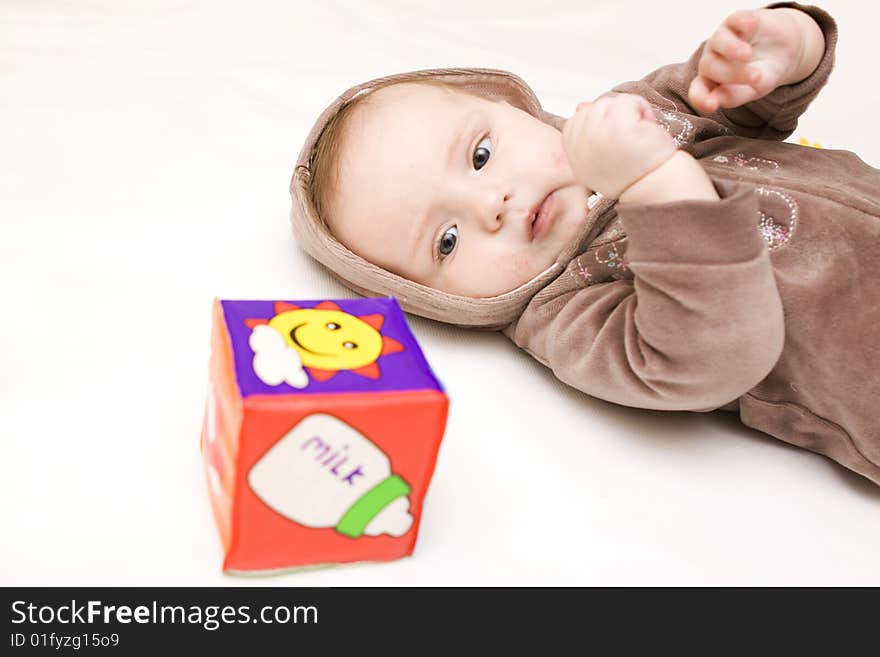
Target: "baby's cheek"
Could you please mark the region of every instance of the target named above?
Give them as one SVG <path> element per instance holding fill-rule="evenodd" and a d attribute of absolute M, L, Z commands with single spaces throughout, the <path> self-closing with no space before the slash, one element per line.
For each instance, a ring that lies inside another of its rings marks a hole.
<path fill-rule="evenodd" d="M 568 165 L 567 158 L 563 152 L 558 151 L 553 154 L 553 164 L 556 169 L 563 169 Z"/>
<path fill-rule="evenodd" d="M 479 278 L 481 284 L 491 289 L 493 295 L 504 293 L 514 289 L 533 278 L 536 272 L 534 259 L 527 253 L 520 252 L 514 253 L 506 247 L 489 254 L 485 254 L 479 267 L 472 270 L 471 274 Z"/>
<path fill-rule="evenodd" d="M 496 258 L 492 268 L 499 278 L 503 279 L 504 283 L 511 289 L 531 279 L 534 274 L 535 264 L 531 256 L 526 253 L 521 253 L 517 254 L 507 254 Z"/>
<path fill-rule="evenodd" d="M 525 254 L 518 254 L 507 260 L 506 264 L 508 269 L 517 272 L 521 272 L 525 270 L 531 270 L 532 266 L 532 261 L 529 255 Z"/>

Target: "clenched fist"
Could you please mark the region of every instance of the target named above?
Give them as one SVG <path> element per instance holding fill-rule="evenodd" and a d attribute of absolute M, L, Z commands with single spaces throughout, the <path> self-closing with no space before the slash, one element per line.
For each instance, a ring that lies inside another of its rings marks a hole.
<path fill-rule="evenodd" d="M 581 185 L 608 198 L 616 198 L 631 185 L 659 167 L 677 151 L 676 145 L 671 137 L 657 122 L 650 104 L 641 97 L 633 94 L 612 93 L 602 96 L 595 101 L 579 104 L 576 114 L 566 121 L 562 131 L 563 146 L 576 178 Z"/>

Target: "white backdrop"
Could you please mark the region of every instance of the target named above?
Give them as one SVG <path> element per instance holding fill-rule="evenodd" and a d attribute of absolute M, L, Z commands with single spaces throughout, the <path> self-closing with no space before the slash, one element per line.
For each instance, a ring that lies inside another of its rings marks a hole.
<path fill-rule="evenodd" d="M 0 585 L 340 585 L 880 584 L 880 488 L 828 460 L 744 428 L 732 416 L 638 411 L 597 401 L 563 385 L 499 334 L 471 333 L 411 317 L 411 325 L 451 398 L 450 416 L 413 557 L 394 562 L 318 569 L 259 579 L 222 575 L 221 549 L 208 502 L 198 446 L 206 385 L 211 297 L 313 299 L 353 297 L 295 247 L 288 224 L 288 179 L 306 132 L 330 99 L 352 84 L 393 72 L 440 66 L 479 66 L 509 69 L 527 80 L 549 111 L 569 117 L 577 103 L 666 63 L 684 60 L 729 12 L 746 5 L 685 0 L 670 4 L 628 1 L 486 2 L 330 1 L 315 3 L 264 0 L 229 2 L 0 0 L 0 279 L 3 291 L 0 335 Z M 854 0 L 827 1 L 841 29 L 837 69 L 794 135 L 857 153 L 880 168 L 880 144 L 875 119 L 880 98 L 873 52 L 880 9 Z"/>

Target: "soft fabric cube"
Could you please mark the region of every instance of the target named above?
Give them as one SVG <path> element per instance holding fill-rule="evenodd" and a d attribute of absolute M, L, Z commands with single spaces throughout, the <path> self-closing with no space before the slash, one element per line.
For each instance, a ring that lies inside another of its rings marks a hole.
<path fill-rule="evenodd" d="M 392 560 L 413 553 L 423 502 L 432 474 L 447 418 L 448 398 L 424 357 L 397 303 L 392 297 L 317 301 L 270 301 L 214 300 L 209 389 L 201 441 L 210 498 L 225 553 L 225 572 L 269 571 L 313 564 Z"/>

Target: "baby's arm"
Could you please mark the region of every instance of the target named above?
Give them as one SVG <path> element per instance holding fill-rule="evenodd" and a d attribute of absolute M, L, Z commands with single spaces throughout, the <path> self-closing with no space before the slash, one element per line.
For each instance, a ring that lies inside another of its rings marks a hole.
<path fill-rule="evenodd" d="M 721 200 L 698 200 L 619 207 L 630 243 L 623 257 L 635 278 L 570 289 L 556 296 L 536 295 L 516 325 L 504 331 L 511 339 L 553 370 L 559 379 L 593 396 L 624 405 L 662 410 L 713 410 L 737 398 L 761 381 L 773 368 L 783 348 L 785 332 L 784 316 L 768 250 L 755 224 L 757 197 L 748 186 L 719 180 L 716 184 Z M 566 275 L 576 276 L 588 259 L 608 259 L 608 245 L 581 255 Z"/>
<path fill-rule="evenodd" d="M 646 100 L 636 94 L 607 94 L 593 103 L 581 103 L 575 115 L 566 122 L 562 130 L 563 145 L 575 176 L 582 185 L 609 198 L 617 198 L 622 203 L 662 203 L 686 200 L 718 200 L 718 195 L 707 174 L 690 154 L 679 150 L 670 135 L 657 124 L 651 107 Z"/>
<path fill-rule="evenodd" d="M 711 38 L 701 44 L 686 62 L 661 67 L 641 80 L 619 84 L 613 91 L 640 94 L 656 106 L 711 119 L 733 133 L 745 137 L 783 140 L 792 134 L 797 125 L 797 120 L 824 86 L 833 67 L 837 36 L 837 27 L 832 17 L 820 8 L 796 3 L 778 3 L 756 12 L 774 15 L 774 24 L 779 32 L 779 25 L 796 23 L 800 28 L 797 32 L 803 39 L 804 55 L 795 59 L 797 66 L 778 72 L 778 57 L 776 61 L 777 73 L 769 73 L 770 64 L 763 60 L 759 63 L 763 68 L 761 81 L 755 83 L 765 96 L 746 102 L 746 95 L 735 97 L 732 89 L 717 90 L 716 103 L 723 95 L 725 103 L 711 111 L 705 104 L 707 97 L 703 85 L 701 67 L 711 77 L 709 70 L 715 68 L 714 80 L 721 75 L 706 52 L 712 49 Z M 755 44 L 750 44 L 750 58 L 776 48 L 762 44 L 759 51 Z M 704 121 L 698 128 L 696 138 L 710 134 Z M 735 94 L 747 94 L 748 90 L 736 89 Z M 753 34 L 750 40 L 761 40 L 760 30 L 757 39 Z M 745 66 L 739 68 L 740 72 L 749 68 Z"/>
<path fill-rule="evenodd" d="M 707 113 L 723 108 L 734 108 L 764 97 L 779 87 L 798 83 L 810 76 L 816 69 L 825 50 L 825 41 L 821 28 L 808 14 L 793 8 L 741 10 L 730 15 L 705 43 L 697 68 L 698 73 L 689 86 L 689 98 L 693 106 Z"/>
<path fill-rule="evenodd" d="M 673 138 L 655 122 L 653 111 L 645 99 L 633 94 L 610 94 L 592 103 L 583 103 L 562 128 L 563 146 L 579 183 L 610 198 L 619 198 L 618 212 L 626 228 L 629 246 L 624 257 L 635 278 L 572 290 L 555 298 L 537 295 L 510 335 L 515 342 L 553 369 L 558 378 L 592 395 L 621 404 L 664 410 L 711 410 L 738 398 L 767 375 L 781 354 L 785 330 L 783 312 L 768 251 L 754 220 L 758 213 L 757 196 L 749 186 L 720 181 L 714 184 L 690 154 L 677 148 Z M 601 254 L 588 252 L 579 258 L 599 258 Z"/>
<path fill-rule="evenodd" d="M 719 197 L 708 175 L 699 163 L 689 154 L 684 151 L 678 151 L 660 167 L 631 185 L 620 194 L 619 201 L 622 205 L 653 203 L 666 203 L 685 200 L 718 200 Z"/>

